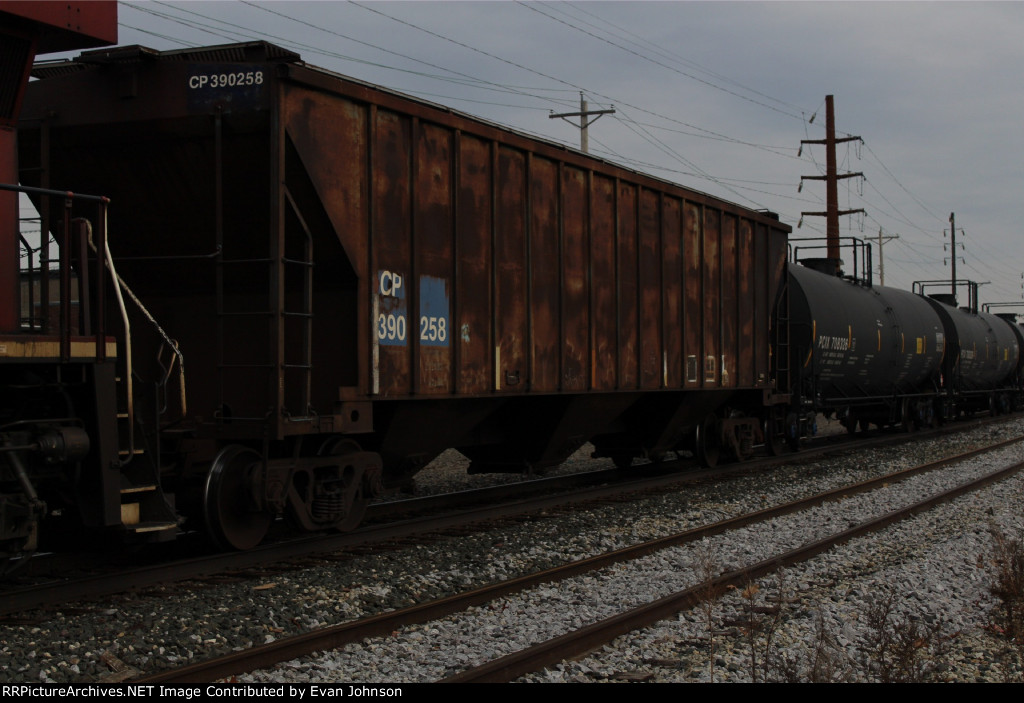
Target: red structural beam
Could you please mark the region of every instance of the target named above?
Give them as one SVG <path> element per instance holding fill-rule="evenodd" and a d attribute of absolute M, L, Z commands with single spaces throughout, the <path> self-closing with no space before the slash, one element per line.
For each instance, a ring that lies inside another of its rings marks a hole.
<path fill-rule="evenodd" d="M 17 184 L 18 178 L 16 128 L 23 94 L 35 56 L 41 54 L 108 45 L 117 42 L 117 3 L 107 0 L 83 2 L 39 2 L 0 0 L 0 183 Z M 18 331 L 20 314 L 18 197 L 14 192 L 0 193 L 0 332 Z"/>
<path fill-rule="evenodd" d="M 40 35 L 36 54 L 41 54 L 109 45 L 117 42 L 117 3 L 113 1 L 61 2 L 47 2 L 16 0 L 0 0 L 0 26 L 19 19 L 31 24 Z"/>

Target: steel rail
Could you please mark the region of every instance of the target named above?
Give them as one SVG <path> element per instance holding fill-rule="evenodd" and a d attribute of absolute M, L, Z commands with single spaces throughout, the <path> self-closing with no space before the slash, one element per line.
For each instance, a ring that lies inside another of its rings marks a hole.
<path fill-rule="evenodd" d="M 400 627 L 431 621 L 543 583 L 549 583 L 596 570 L 654 552 L 811 507 L 818 504 L 864 492 L 1016 443 L 1024 440 L 1022 436 L 897 472 L 675 534 L 455 595 L 367 618 L 302 634 L 257 647 L 160 673 L 145 675 L 133 680 L 139 683 L 186 683 L 207 682 L 262 668 L 318 651 L 333 649 L 370 637 L 388 635 Z M 506 657 L 445 681 L 488 681 L 507 680 L 547 665 L 536 666 L 537 661 L 546 661 L 564 651 L 570 651 L 555 661 L 592 649 L 613 637 L 646 624 L 645 615 L 629 616 L 622 615 L 611 618 L 606 626 L 595 625 L 577 632 L 584 634 L 583 644 L 573 645 L 574 633 Z M 679 595 L 668 597 L 638 610 L 658 613 L 653 622 L 689 605 L 697 594 L 708 594 L 709 584 L 701 584 Z M 765 567 L 767 573 L 792 558 L 786 554 L 718 578 L 712 588 L 723 591 L 729 584 L 738 585 L 762 574 L 757 570 Z M 811 556 L 827 549 L 826 540 L 821 540 Z M 842 532 L 841 539 L 850 539 L 855 529 Z M 626 626 L 639 617 L 640 625 Z M 577 646 L 576 652 L 563 648 Z"/>
<path fill-rule="evenodd" d="M 444 679 L 443 683 L 509 682 L 521 676 L 590 652 L 622 635 L 653 624 L 723 594 L 730 588 L 739 588 L 780 568 L 808 560 L 838 545 L 879 530 L 960 496 L 992 484 L 1024 469 L 1024 462 L 1020 462 L 943 492 L 901 509 L 861 523 L 840 533 L 826 537 L 743 568 L 729 572 L 653 602 L 495 660 Z"/>
<path fill-rule="evenodd" d="M 455 493 L 370 505 L 366 522 L 384 517 L 464 508 L 448 514 L 409 518 L 377 525 L 367 524 L 358 530 L 341 534 L 307 536 L 260 546 L 245 552 L 213 553 L 145 566 L 106 568 L 103 574 L 87 574 L 100 562 L 94 554 L 52 555 L 35 557 L 17 571 L 19 577 L 33 577 L 37 583 L 22 587 L 0 588 L 0 617 L 50 605 L 93 599 L 133 589 L 164 585 L 176 581 L 206 577 L 219 573 L 248 569 L 295 558 L 383 544 L 480 523 L 613 498 L 756 471 L 794 461 L 805 462 L 829 453 L 906 442 L 912 436 L 900 434 L 822 445 L 800 453 L 763 458 L 712 469 L 685 470 L 688 460 L 639 465 L 627 473 L 620 470 L 603 470 L 469 490 Z M 62 577 L 44 583 L 45 569 L 61 573 Z M 541 493 L 537 498 L 522 498 L 523 493 Z M 509 501 L 496 505 L 480 505 L 495 500 Z M 587 483 L 602 484 L 581 489 Z M 73 579 L 62 574 L 78 573 Z M 915 434 L 914 439 L 929 438 Z"/>

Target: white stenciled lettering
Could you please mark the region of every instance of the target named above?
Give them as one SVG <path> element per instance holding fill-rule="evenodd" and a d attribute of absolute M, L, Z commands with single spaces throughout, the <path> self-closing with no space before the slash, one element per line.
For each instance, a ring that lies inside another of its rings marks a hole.
<path fill-rule="evenodd" d="M 199 74 L 188 77 L 188 85 L 190 89 L 195 90 L 206 88 L 225 88 L 263 85 L 264 75 L 262 71 L 236 71 L 238 72 L 222 73 Z"/>
<path fill-rule="evenodd" d="M 404 341 L 407 333 L 407 323 L 404 315 L 388 314 L 381 313 L 378 317 L 377 326 L 377 335 L 380 340 L 399 341 Z"/>
<path fill-rule="evenodd" d="M 443 342 L 447 340 L 447 321 L 445 317 L 421 316 L 420 321 L 420 339 L 423 341 L 438 341 Z"/>
<path fill-rule="evenodd" d="M 825 351 L 849 351 L 851 348 L 851 339 L 848 337 L 832 336 L 820 336 L 818 339 L 818 348 Z"/>
<path fill-rule="evenodd" d="M 381 272 L 380 276 L 379 285 L 380 292 L 382 296 L 391 297 L 401 297 L 400 290 L 403 284 L 403 280 L 401 275 L 397 273 L 385 270 Z"/>

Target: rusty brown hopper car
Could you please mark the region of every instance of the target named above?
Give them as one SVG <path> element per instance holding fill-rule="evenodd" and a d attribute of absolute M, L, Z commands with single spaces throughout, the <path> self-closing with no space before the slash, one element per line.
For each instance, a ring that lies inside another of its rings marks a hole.
<path fill-rule="evenodd" d="M 694 445 L 711 461 L 719 447 L 746 452 L 774 399 L 772 318 L 785 286 L 787 227 L 774 218 L 458 112 L 306 65 L 295 54 L 265 42 L 165 52 L 133 47 L 87 52 L 71 63 L 41 68 L 27 98 L 20 151 L 23 182 L 104 194 L 112 199 L 108 241 L 120 276 L 184 354 L 185 392 L 162 339 L 129 301 L 135 373 L 158 397 L 135 405 L 154 415 L 142 424 L 167 479 L 207 475 L 202 508 L 229 545 L 244 546 L 261 527 L 251 516 L 288 510 L 304 527 L 348 526 L 361 501 L 381 484 L 399 485 L 447 447 L 457 448 L 472 460 L 471 471 L 523 471 L 557 464 L 587 441 L 622 464 Z M 254 486 L 245 505 L 230 505 L 224 496 L 232 482 Z M 120 320 L 108 291 L 106 320 Z"/>

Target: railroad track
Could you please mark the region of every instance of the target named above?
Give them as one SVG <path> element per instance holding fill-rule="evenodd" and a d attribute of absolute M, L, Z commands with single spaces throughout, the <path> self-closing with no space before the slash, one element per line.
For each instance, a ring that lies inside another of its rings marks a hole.
<path fill-rule="evenodd" d="M 1017 437 L 985 447 L 865 481 L 633 546 L 447 598 L 277 641 L 271 644 L 155 675 L 138 678 L 138 682 L 203 682 L 228 677 L 319 651 L 333 649 L 370 637 L 388 635 L 399 628 L 440 618 L 538 585 L 588 573 L 665 549 L 800 511 L 816 505 L 857 495 L 1024 441 L 1024 437 Z M 1024 463 L 1017 463 L 883 515 L 815 540 L 796 549 L 790 549 L 666 596 L 645 605 L 449 677 L 445 681 L 506 681 L 594 649 L 622 634 L 664 618 L 680 610 L 691 608 L 702 599 L 716 596 L 732 586 L 741 586 L 782 566 L 806 560 L 842 542 L 881 529 L 907 517 L 1011 475 L 1024 467 Z"/>
<path fill-rule="evenodd" d="M 482 523 L 618 497 L 645 491 L 668 490 L 678 485 L 762 470 L 779 463 L 811 461 L 825 454 L 901 444 L 1000 421 L 1001 417 L 983 419 L 916 434 L 876 433 L 850 441 L 844 434 L 818 438 L 798 454 L 766 457 L 713 470 L 698 469 L 689 459 L 637 466 L 627 473 L 617 470 L 594 471 L 372 505 L 367 527 L 350 533 L 285 539 L 245 552 L 211 552 L 197 539 L 196 556 L 142 564 L 106 563 L 97 555 L 72 555 L 70 564 L 61 557 L 51 564 L 40 558 L 40 568 L 22 570 L 21 575 L 35 577 L 27 586 L 9 586 L 0 591 L 0 616 L 82 600 L 88 600 L 134 589 L 189 579 L 201 579 L 323 554 L 381 547 Z M 46 573 L 59 575 L 49 579 Z"/>
<path fill-rule="evenodd" d="M 606 470 L 580 473 L 439 495 L 382 503 L 371 506 L 367 527 L 345 534 L 310 536 L 271 543 L 246 552 L 206 552 L 183 559 L 141 564 L 108 563 L 91 564 L 89 555 L 72 555 L 73 565 L 61 561 L 33 570 L 23 570 L 22 577 L 32 577 L 27 585 L 8 585 L 0 591 L 0 616 L 104 597 L 125 591 L 193 579 L 207 579 L 251 569 L 286 568 L 288 560 L 299 560 L 299 568 L 318 555 L 386 547 L 390 544 L 408 544 L 410 540 L 427 540 L 445 532 L 546 511 L 572 509 L 598 501 L 627 500 L 639 494 L 676 489 L 680 485 L 764 470 L 783 463 L 810 461 L 830 453 L 847 452 L 920 440 L 1001 420 L 996 417 L 915 434 L 877 433 L 851 440 L 844 435 L 820 438 L 799 453 L 773 457 L 765 457 L 712 470 L 698 469 L 689 459 L 637 466 L 630 471 Z M 60 576 L 48 578 L 45 569 Z"/>

